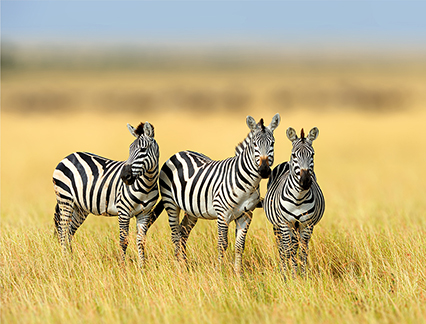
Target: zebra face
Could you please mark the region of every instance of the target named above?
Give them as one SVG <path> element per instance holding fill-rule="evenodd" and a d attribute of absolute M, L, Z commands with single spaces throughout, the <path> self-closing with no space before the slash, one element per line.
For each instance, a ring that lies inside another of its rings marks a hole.
<path fill-rule="evenodd" d="M 132 185 L 137 178 L 146 173 L 154 172 L 158 168 L 159 152 L 159 148 L 157 143 L 154 138 L 154 128 L 150 123 L 146 122 L 147 123 L 141 123 L 136 129 L 128 124 L 128 128 L 132 135 L 136 137 L 135 141 L 130 145 L 129 152 L 129 157 L 122 169 L 121 176 L 122 180 L 128 185 Z"/>
<path fill-rule="evenodd" d="M 312 142 L 316 139 L 319 133 L 318 128 L 314 127 L 309 133 L 305 139 L 303 128 L 301 131 L 301 135 L 298 139 L 296 132 L 293 128 L 289 127 L 287 130 L 287 136 L 293 145 L 290 161 L 290 174 L 297 179 L 297 181 L 302 190 L 308 190 L 312 183 L 312 177 L 314 170 L 314 150 L 312 146 Z"/>
<path fill-rule="evenodd" d="M 265 179 L 269 177 L 271 172 L 271 167 L 274 161 L 274 148 L 275 138 L 274 140 L 273 132 L 278 126 L 280 122 L 280 115 L 276 114 L 273 118 L 269 126 L 264 126 L 263 118 L 257 124 L 252 116 L 247 116 L 247 124 L 253 133 L 252 140 L 252 145 L 254 153 L 254 161 L 259 173 L 261 177 Z"/>

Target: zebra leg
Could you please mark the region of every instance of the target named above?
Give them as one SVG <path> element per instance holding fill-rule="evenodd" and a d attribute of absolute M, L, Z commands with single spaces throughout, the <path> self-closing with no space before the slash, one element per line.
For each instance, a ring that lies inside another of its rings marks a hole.
<path fill-rule="evenodd" d="M 159 216 L 164 209 L 164 205 L 161 199 L 155 208 L 151 210 L 148 223 L 147 222 L 148 229 L 150 228 L 152 224 L 156 221 Z"/>
<path fill-rule="evenodd" d="M 85 220 L 87 218 L 88 214 L 88 213 L 80 209 L 78 211 L 76 207 L 73 213 L 73 216 L 71 220 L 69 231 L 70 239 L 71 242 L 72 240 L 74 235 L 77 230 Z"/>
<path fill-rule="evenodd" d="M 307 258 L 309 250 L 308 244 L 312 234 L 313 230 L 313 226 L 308 226 L 301 230 L 300 233 L 300 252 L 299 250 L 301 265 L 301 272 L 302 276 L 306 276 Z"/>
<path fill-rule="evenodd" d="M 278 249 L 280 261 L 280 266 L 279 264 L 280 270 L 283 273 L 283 275 L 286 270 L 286 263 L 285 250 L 283 246 L 282 240 L 282 236 L 279 227 L 275 225 L 273 225 L 273 231 L 276 242 Z"/>
<path fill-rule="evenodd" d="M 126 252 L 128 244 L 128 240 L 129 228 L 130 219 L 129 215 L 125 214 L 126 215 L 120 214 L 119 213 L 118 219 L 119 223 L 120 237 L 120 245 L 122 249 L 121 261 L 122 265 L 123 267 L 124 265 Z"/>
<path fill-rule="evenodd" d="M 298 268 L 298 264 L 297 253 L 299 246 L 299 228 L 295 229 L 296 228 L 292 228 L 290 231 L 290 237 L 291 241 L 290 246 L 291 259 L 292 269 L 292 273 L 293 279 L 297 273 Z"/>
<path fill-rule="evenodd" d="M 60 224 L 61 216 L 59 205 L 58 202 L 55 207 L 54 218 L 54 224 L 55 226 L 54 235 L 58 240 L 60 243 L 61 232 L 61 228 Z"/>
<path fill-rule="evenodd" d="M 146 235 L 149 227 L 149 223 L 151 215 L 151 213 L 150 213 L 146 215 L 141 214 L 136 216 L 137 236 L 137 243 L 139 259 L 139 267 L 142 268 L 145 263 L 146 258 L 145 253 Z"/>
<path fill-rule="evenodd" d="M 177 206 L 173 204 L 168 203 L 167 206 L 165 203 L 165 208 L 168 214 L 169 224 L 171 231 L 171 235 L 172 241 L 175 246 L 175 255 L 178 261 L 180 261 L 182 248 L 181 245 L 181 232 L 180 228 L 179 219 L 180 208 Z"/>
<path fill-rule="evenodd" d="M 180 225 L 181 233 L 181 239 L 182 257 L 185 262 L 187 258 L 186 251 L 186 244 L 190 233 L 193 228 L 196 224 L 198 220 L 198 218 L 189 215 L 185 212 L 184 218 L 183 219 Z"/>
<path fill-rule="evenodd" d="M 286 223 L 280 226 L 274 225 L 273 229 L 277 244 L 280 260 L 280 267 L 283 274 L 284 278 L 286 278 L 287 264 L 289 263 L 291 255 L 290 250 L 291 252 L 291 229 Z"/>
<path fill-rule="evenodd" d="M 225 220 L 221 217 L 218 217 L 217 221 L 218 227 L 218 244 L 219 260 L 219 264 L 222 265 L 223 260 L 225 251 L 227 250 L 228 244 L 228 230 L 229 226 Z"/>
<path fill-rule="evenodd" d="M 156 220 L 164 208 L 162 202 L 160 201 L 156 208 L 151 210 L 151 212 L 145 217 L 137 216 L 137 242 L 139 258 L 139 266 L 141 267 L 145 264 L 146 258 L 145 250 L 146 238 L 147 231 Z"/>
<path fill-rule="evenodd" d="M 64 255 L 68 252 L 72 252 L 70 236 L 69 232 L 71 219 L 74 211 L 74 204 L 72 199 L 61 198 L 58 202 L 60 217 L 58 233 L 60 234 L 60 241 Z"/>
<path fill-rule="evenodd" d="M 248 211 L 242 215 L 242 216 L 235 220 L 236 226 L 236 232 L 235 237 L 236 235 L 235 248 L 235 263 L 234 268 L 237 275 L 242 275 L 242 255 L 244 250 L 245 244 L 246 235 L 248 231 L 252 218 L 252 211 Z"/>

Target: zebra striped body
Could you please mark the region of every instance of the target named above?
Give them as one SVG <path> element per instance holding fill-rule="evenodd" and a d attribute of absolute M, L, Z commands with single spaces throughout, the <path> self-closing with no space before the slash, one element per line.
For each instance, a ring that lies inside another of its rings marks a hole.
<path fill-rule="evenodd" d="M 90 153 L 82 152 L 72 153 L 61 161 L 54 171 L 53 176 L 54 188 L 57 200 L 54 219 L 57 232 L 64 251 L 68 249 L 74 234 L 89 214 L 108 216 L 119 216 L 120 240 L 123 261 L 126 253 L 130 218 L 136 216 L 138 235 L 137 239 L 139 256 L 142 265 L 144 258 L 144 248 L 146 232 L 157 216 L 153 212 L 153 208 L 159 196 L 158 185 L 158 171 L 159 148 L 153 137 L 154 133 L 153 127 L 148 123 L 142 124 L 135 130 L 132 126 L 128 125 L 130 131 L 137 139 L 130 145 L 130 154 L 127 161 L 115 161 Z"/>
<path fill-rule="evenodd" d="M 236 224 L 235 269 L 237 273 L 241 273 L 241 265 L 246 233 L 250 224 L 253 210 L 260 200 L 259 189 L 260 179 L 269 177 L 270 171 L 270 166 L 273 162 L 273 132 L 279 123 L 279 117 L 277 113 L 269 126 L 265 127 L 262 120 L 257 125 L 252 117 L 247 116 L 247 123 L 252 132 L 248 136 L 248 142 L 244 141 L 237 147 L 235 156 L 221 161 L 215 161 L 199 153 L 188 151 L 179 152 L 171 157 L 163 166 L 160 173 L 160 189 L 163 203 L 169 217 L 169 224 L 171 228 L 172 240 L 175 245 L 175 253 L 178 259 L 186 260 L 186 244 L 189 234 L 199 218 L 212 220 L 217 219 L 218 227 L 218 237 L 219 260 L 221 261 L 228 244 L 228 225 L 234 220 Z M 184 210 L 185 216 L 179 225 L 179 211 Z"/>
<path fill-rule="evenodd" d="M 267 218 L 272 223 L 279 250 L 282 268 L 286 268 L 287 262 L 292 261 L 293 275 L 297 270 L 297 264 L 296 255 L 300 245 L 301 272 L 305 274 L 308 250 L 308 244 L 313 231 L 313 227 L 320 221 L 324 213 L 325 203 L 323 194 L 316 180 L 313 157 L 314 153 L 312 142 L 318 135 L 318 128 L 311 130 L 307 138 L 304 138 L 304 132 L 299 139 L 294 130 L 290 127 L 286 132 L 293 145 L 291 160 L 280 164 L 272 171 L 267 187 L 267 191 L 263 204 Z"/>

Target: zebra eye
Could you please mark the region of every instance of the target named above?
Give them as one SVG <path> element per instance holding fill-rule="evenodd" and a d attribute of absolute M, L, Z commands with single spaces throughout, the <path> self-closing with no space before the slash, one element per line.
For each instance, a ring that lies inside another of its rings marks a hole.
<path fill-rule="evenodd" d="M 295 153 L 293 153 L 291 154 L 292 158 L 294 158 L 295 160 L 296 156 Z"/>

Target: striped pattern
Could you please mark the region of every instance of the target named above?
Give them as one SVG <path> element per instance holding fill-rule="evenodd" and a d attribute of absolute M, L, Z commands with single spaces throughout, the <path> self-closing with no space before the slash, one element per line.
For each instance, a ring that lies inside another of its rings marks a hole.
<path fill-rule="evenodd" d="M 291 261 L 294 276 L 298 268 L 297 253 L 299 248 L 300 261 L 302 275 L 306 272 L 308 249 L 308 244 L 312 234 L 314 226 L 320 221 L 324 213 L 325 203 L 323 194 L 316 180 L 314 169 L 314 150 L 311 142 L 316 139 L 319 132 L 316 127 L 311 130 L 307 138 L 304 137 L 303 128 L 299 139 L 294 129 L 289 128 L 286 133 L 293 145 L 290 161 L 279 164 L 272 172 L 268 182 L 267 191 L 263 204 L 267 218 L 273 225 L 274 232 L 277 242 L 283 270 L 287 268 L 287 263 Z"/>
<path fill-rule="evenodd" d="M 163 166 L 160 173 L 160 188 L 163 204 L 168 214 L 171 230 L 172 240 L 175 245 L 175 253 L 179 260 L 186 260 L 186 244 L 190 232 L 200 218 L 213 220 L 217 219 L 218 229 L 218 246 L 220 263 L 228 244 L 228 226 L 234 220 L 236 224 L 235 269 L 237 273 L 241 273 L 242 257 L 246 235 L 251 221 L 252 211 L 260 201 L 259 188 L 260 179 L 269 177 L 270 167 L 273 163 L 274 151 L 273 147 L 274 141 L 273 132 L 281 120 L 277 113 L 269 126 L 263 126 L 263 119 L 257 124 L 251 116 L 247 116 L 247 124 L 251 131 L 245 140 L 236 147 L 236 156 L 220 161 L 215 161 L 202 154 L 190 151 L 179 152 L 171 157 Z M 179 215 L 181 209 L 185 212 L 182 222 L 179 225 Z"/>
<path fill-rule="evenodd" d="M 124 260 L 127 247 L 130 218 L 136 216 L 137 222 L 137 241 L 139 256 L 142 265 L 145 257 L 144 249 L 146 232 L 157 216 L 152 210 L 159 196 L 157 180 L 159 172 L 158 162 L 159 156 L 159 148 L 154 138 L 154 130 L 152 125 L 148 123 L 141 123 L 136 130 L 128 124 L 129 131 L 137 138 L 130 146 L 130 153 L 127 161 L 115 161 L 90 153 L 82 152 L 72 153 L 59 163 L 53 173 L 53 180 L 57 203 L 54 216 L 55 227 L 64 251 L 71 249 L 71 240 L 77 230 L 89 214 L 108 216 L 119 216 L 120 242 L 122 250 L 122 260 Z"/>

